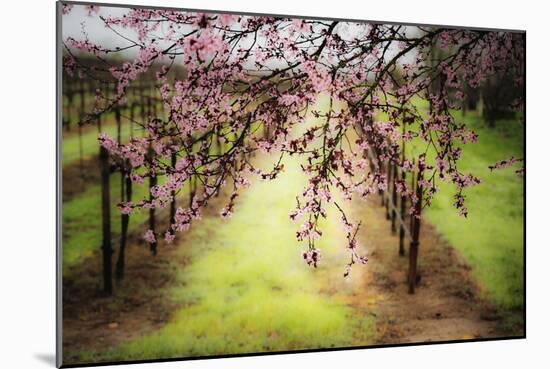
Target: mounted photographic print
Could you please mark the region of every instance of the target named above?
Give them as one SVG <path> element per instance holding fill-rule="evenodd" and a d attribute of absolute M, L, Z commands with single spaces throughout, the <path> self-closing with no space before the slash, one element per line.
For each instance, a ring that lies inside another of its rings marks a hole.
<path fill-rule="evenodd" d="M 67 2 L 58 2 L 58 365 L 68 366 L 206 358 L 525 337 L 525 32 L 517 31 L 294 16 Z"/>

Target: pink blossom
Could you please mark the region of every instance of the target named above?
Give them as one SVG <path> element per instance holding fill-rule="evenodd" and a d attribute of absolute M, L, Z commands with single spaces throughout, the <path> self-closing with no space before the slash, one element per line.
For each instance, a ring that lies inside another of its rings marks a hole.
<path fill-rule="evenodd" d="M 318 265 L 320 261 L 321 255 L 321 253 L 319 249 L 314 249 L 303 252 L 303 258 L 307 265 L 311 265 L 316 268 Z"/>
<path fill-rule="evenodd" d="M 147 232 L 143 235 L 143 239 L 147 242 L 150 243 L 154 243 L 156 242 L 156 238 L 155 233 L 151 230 L 150 229 L 146 231 Z"/>
<path fill-rule="evenodd" d="M 175 236 L 174 232 L 170 231 L 171 230 L 165 232 L 164 237 L 165 241 L 170 244 L 171 243 L 174 241 L 175 237 Z"/>

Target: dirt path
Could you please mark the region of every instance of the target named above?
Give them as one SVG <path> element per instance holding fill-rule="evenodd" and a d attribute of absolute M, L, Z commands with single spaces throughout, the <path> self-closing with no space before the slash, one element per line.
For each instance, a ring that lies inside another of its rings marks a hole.
<path fill-rule="evenodd" d="M 368 304 L 374 305 L 377 316 L 377 344 L 409 343 L 495 337 L 506 335 L 501 326 L 501 317 L 491 305 L 480 298 L 480 289 L 473 280 L 470 274 L 470 268 L 451 246 L 440 236 L 430 224 L 424 223 L 422 227 L 419 254 L 419 267 L 420 279 L 415 295 L 408 294 L 406 282 L 408 259 L 407 253 L 402 258 L 398 254 L 398 235 L 392 235 L 390 231 L 390 223 L 385 216 L 385 209 L 381 206 L 379 197 L 374 197 L 354 210 L 354 217 L 366 220 L 365 225 L 359 235 L 360 239 L 369 251 L 369 265 L 364 280 L 364 291 L 358 294 L 353 304 L 358 307 Z"/>

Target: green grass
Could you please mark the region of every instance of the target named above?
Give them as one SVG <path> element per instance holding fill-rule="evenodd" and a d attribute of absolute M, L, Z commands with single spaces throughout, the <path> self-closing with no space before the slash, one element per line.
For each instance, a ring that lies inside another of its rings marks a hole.
<path fill-rule="evenodd" d="M 85 354 L 83 360 L 127 360 L 227 354 L 350 346 L 371 344 L 375 326 L 371 315 L 348 307 L 345 301 L 359 287 L 352 284 L 360 279 L 348 281 L 341 277 L 346 256 L 343 244 L 345 237 L 341 232 L 335 210 L 329 213 L 329 220 L 323 224 L 324 235 L 319 245 L 323 254 L 323 263 L 316 269 L 307 267 L 301 257 L 301 248 L 294 237 L 294 231 L 300 226 L 289 221 L 288 214 L 294 203 L 294 197 L 303 186 L 304 180 L 297 163 L 291 159 L 286 162 L 288 170 L 276 181 L 255 183 L 239 198 L 234 216 L 227 221 L 217 217 L 206 217 L 192 228 L 185 241 L 178 249 L 178 259 L 190 258 L 192 263 L 183 267 L 175 261 L 176 282 L 166 295 L 181 307 L 166 326 L 156 333 L 124 344 L 103 355 Z M 328 290 L 334 291 L 329 295 L 322 292 Z"/>
<path fill-rule="evenodd" d="M 70 165 L 76 162 L 80 159 L 80 141 L 77 133 L 64 134 L 62 145 L 62 162 L 64 166 Z M 83 159 L 85 160 L 98 155 L 99 146 L 98 141 L 98 133 L 97 128 L 93 127 L 85 129 L 82 135 L 82 147 Z M 106 120 L 102 126 L 102 131 L 116 140 L 117 134 L 117 127 L 112 118 L 113 117 L 107 116 Z M 122 123 L 121 137 L 124 142 L 130 137 L 130 124 L 126 123 Z M 135 124 L 134 129 L 134 134 L 139 135 L 141 131 Z"/>
<path fill-rule="evenodd" d="M 457 110 L 453 114 L 457 122 L 463 122 L 480 136 L 477 144 L 468 144 L 463 147 L 463 154 L 458 167 L 464 173 L 470 173 L 482 179 L 482 184 L 465 190 L 466 206 L 469 210 L 467 220 L 458 215 L 458 211 L 452 206 L 455 187 L 451 183 L 438 181 L 437 185 L 439 190 L 431 206 L 426 210 L 426 217 L 452 246 L 458 250 L 472 268 L 474 277 L 478 282 L 485 297 L 492 301 L 505 310 L 522 310 L 524 295 L 523 230 L 524 211 L 523 202 L 523 179 L 517 176 L 513 167 L 492 172 L 487 168 L 499 161 L 512 157 L 523 158 L 523 127 L 518 120 L 499 120 L 494 129 L 488 127 L 478 112 L 469 112 L 464 116 Z M 407 148 L 408 154 L 424 152 L 425 143 L 416 138 Z M 418 99 L 415 103 L 420 111 L 428 111 L 428 105 L 426 101 Z M 433 152 L 428 152 L 427 161 L 433 165 L 434 161 Z M 382 114 L 377 118 L 385 121 L 388 117 Z"/>
<path fill-rule="evenodd" d="M 523 157 L 523 137 L 522 126 L 515 121 L 499 121 L 495 129 L 486 128 L 482 119 L 474 115 L 466 115 L 466 123 L 479 134 L 479 141 L 475 144 L 470 144 L 465 147 L 459 167 L 464 173 L 471 173 L 481 178 L 483 183 L 466 191 L 466 205 L 469 211 L 467 219 L 461 218 L 452 206 L 453 185 L 439 182 L 440 192 L 427 212 L 427 218 L 464 257 L 473 269 L 473 273 L 488 296 L 499 305 L 507 309 L 523 308 L 523 274 L 524 270 L 523 255 L 523 220 L 524 216 L 523 199 L 523 179 L 517 176 L 513 168 L 503 169 L 492 172 L 487 168 L 500 160 L 514 156 L 518 158 Z"/>
<path fill-rule="evenodd" d="M 62 154 L 62 162 L 65 167 L 76 162 L 80 159 L 80 142 L 77 125 L 78 124 L 76 116 L 71 123 L 71 132 L 63 131 Z M 82 154 L 84 160 L 88 159 L 98 154 L 98 132 L 96 123 L 89 123 L 83 126 L 82 141 Z M 113 111 L 102 114 L 102 127 L 101 132 L 105 133 L 114 139 L 117 139 L 117 126 L 115 120 L 115 114 Z M 121 133 L 121 138 L 122 142 L 127 142 L 131 135 L 131 126 L 129 120 L 125 118 L 130 115 L 129 109 L 121 109 L 122 116 Z M 133 124 L 134 137 L 140 137 L 143 131 L 142 127 L 137 124 Z M 135 115 L 134 119 L 140 121 L 141 117 L 139 109 L 135 109 Z M 158 112 L 163 112 L 163 107 L 160 102 L 157 106 Z"/>
<path fill-rule="evenodd" d="M 77 197 L 63 204 L 62 218 L 63 226 L 63 269 L 65 273 L 73 266 L 87 257 L 100 248 L 102 235 L 101 216 L 101 189 L 99 185 L 93 185 Z M 110 176 L 111 216 L 111 229 L 114 238 L 120 234 L 121 214 L 116 205 L 120 198 L 120 174 L 116 173 Z M 146 220 L 148 215 L 147 211 L 135 211 L 130 218 L 129 230 L 133 230 Z M 133 196 L 137 199 L 146 197 L 148 190 L 148 186 L 133 186 Z"/>

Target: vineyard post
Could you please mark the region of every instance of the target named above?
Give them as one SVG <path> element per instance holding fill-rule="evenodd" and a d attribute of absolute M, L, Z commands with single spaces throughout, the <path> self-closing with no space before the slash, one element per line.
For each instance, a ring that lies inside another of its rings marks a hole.
<path fill-rule="evenodd" d="M 380 172 L 378 173 L 382 173 L 384 169 L 384 163 L 380 160 L 379 159 L 377 163 L 375 163 L 375 168 Z M 385 200 L 384 191 L 383 189 L 379 189 L 379 194 L 381 198 L 381 206 L 384 207 L 385 205 Z M 374 148 L 374 152 L 375 158 L 380 158 L 379 152 L 375 146 Z"/>
<path fill-rule="evenodd" d="M 107 149 L 101 144 L 99 150 L 99 155 L 101 178 L 101 190 L 102 226 L 102 244 L 103 266 L 103 289 L 106 294 L 111 295 L 112 293 L 112 256 L 111 233 L 110 204 L 110 178 L 109 155 Z M 97 116 L 98 131 L 101 132 L 101 115 Z"/>
<path fill-rule="evenodd" d="M 171 192 L 171 198 L 172 196 L 170 207 L 170 226 L 172 227 L 175 223 L 176 208 L 177 204 L 176 199 L 176 191 L 173 189 Z M 175 151 L 171 154 L 171 166 L 174 171 L 175 171 L 177 159 L 177 155 Z M 171 232 L 173 232 L 172 228 L 171 227 Z"/>
<path fill-rule="evenodd" d="M 119 253 L 119 257 L 117 261 L 116 270 L 116 278 L 121 281 L 124 277 L 125 259 L 125 249 L 127 241 L 127 237 L 130 217 L 129 214 L 124 214 L 123 217 L 126 216 L 122 229 L 121 244 Z M 130 202 L 132 198 L 132 184 L 130 176 L 126 172 L 125 177 L 125 201 Z M 124 236 L 124 242 L 123 238 Z"/>
<path fill-rule="evenodd" d="M 116 269 L 115 276 L 118 281 L 122 280 L 124 276 L 125 252 L 129 222 L 129 214 L 122 212 L 121 215 L 121 233 L 118 259 L 116 265 Z M 127 163 L 123 162 L 121 165 L 121 183 L 120 181 L 121 189 L 121 195 L 120 193 L 121 202 L 128 201 L 128 189 L 127 182 L 128 176 L 125 169 Z M 117 138 L 119 145 L 122 139 L 121 134 L 121 117 L 120 108 L 117 104 L 114 109 L 117 128 Z"/>
<path fill-rule="evenodd" d="M 402 217 L 402 221 L 400 226 L 399 239 L 399 254 L 400 256 L 404 256 L 405 252 L 404 244 L 405 236 L 405 225 L 406 203 L 406 195 L 404 192 L 400 197 L 400 212 Z M 406 180 L 406 172 L 403 170 L 401 170 L 401 178 L 403 182 L 404 184 Z"/>
<path fill-rule="evenodd" d="M 399 242 L 399 255 L 404 257 L 405 250 L 404 246 L 405 230 L 405 225 L 406 203 L 406 194 L 407 193 L 403 192 L 400 197 L 400 213 L 402 218 L 402 222 L 400 223 Z M 402 136 L 401 159 L 401 163 L 402 167 L 400 171 L 401 171 L 401 179 L 404 186 L 406 182 L 406 172 L 403 167 L 405 160 L 405 151 L 406 147 L 405 143 L 406 123 L 406 119 L 402 119 Z M 397 171 L 396 174 L 397 177 Z"/>
<path fill-rule="evenodd" d="M 150 250 L 152 255 L 155 256 L 157 253 L 157 243 L 156 220 L 156 209 L 153 205 L 149 209 L 149 228 L 153 233 L 154 237 L 154 241 L 150 243 Z M 151 189 L 157 185 L 158 181 L 156 173 L 152 172 L 149 175 L 149 198 L 152 203 L 154 199 Z M 151 115 L 152 111 L 151 100 L 151 96 L 147 96 L 146 100 L 147 104 L 147 114 Z M 154 150 L 150 142 L 149 147 L 148 159 L 152 163 L 154 160 Z M 150 116 L 146 119 L 150 119 Z"/>
<path fill-rule="evenodd" d="M 157 252 L 157 248 L 156 217 L 156 209 L 152 206 L 149 210 L 149 229 L 152 231 L 155 238 L 153 242 L 151 242 L 150 247 L 151 254 L 154 256 Z M 157 185 L 157 178 L 155 173 L 151 173 L 149 177 L 149 193 L 153 187 Z M 153 160 L 153 150 L 151 147 L 149 151 L 150 160 Z M 152 202 L 154 199 L 153 195 L 150 193 L 149 198 Z"/>
<path fill-rule="evenodd" d="M 411 174 L 411 193 L 414 194 L 415 192 L 415 184 L 416 186 L 415 179 L 415 174 L 413 171 Z M 414 221 L 414 216 L 410 215 L 409 219 L 410 223 L 409 228 L 411 231 L 412 234 L 412 230 Z M 413 159 L 412 163 L 414 168 L 415 162 L 415 160 Z M 413 205 L 411 199 L 411 206 Z"/>
<path fill-rule="evenodd" d="M 417 175 L 416 188 L 416 199 L 414 211 L 412 218 L 412 239 L 410 244 L 409 259 L 409 263 L 408 290 L 409 294 L 414 294 L 417 281 L 417 266 L 418 256 L 419 240 L 421 221 L 422 202 L 423 192 L 422 182 L 423 178 L 423 168 L 419 159 L 419 167 Z"/>
<path fill-rule="evenodd" d="M 120 280 L 124 279 L 125 259 L 125 246 L 127 242 L 127 236 L 130 218 L 129 213 L 127 215 L 126 225 L 122 227 L 121 243 L 118 257 L 116 265 L 116 279 L 120 281 Z M 126 161 L 122 166 L 121 176 L 125 182 L 125 193 L 122 197 L 122 201 L 131 202 L 132 200 L 132 182 L 129 173 L 125 168 L 130 165 Z M 129 120 L 130 128 L 129 126 L 130 139 L 133 139 L 134 135 L 134 123 L 136 103 L 133 100 L 129 105 L 130 112 L 129 113 Z M 121 223 L 124 225 L 124 216 Z M 135 96 L 135 88 L 133 91 Z"/>
<path fill-rule="evenodd" d="M 396 232 L 396 219 L 397 193 L 396 185 L 397 175 L 397 164 L 393 162 L 392 163 L 391 165 L 392 169 L 392 179 L 393 177 L 392 186 L 392 201 L 391 222 L 391 229 L 393 234 L 397 233 Z"/>

